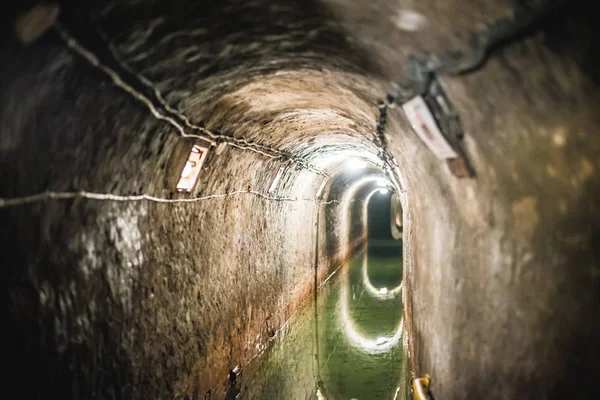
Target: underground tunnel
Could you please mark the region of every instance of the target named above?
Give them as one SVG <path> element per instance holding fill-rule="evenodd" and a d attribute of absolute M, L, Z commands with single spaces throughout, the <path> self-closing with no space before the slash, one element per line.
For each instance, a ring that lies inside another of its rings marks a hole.
<path fill-rule="evenodd" d="M 501 399 L 598 398 L 600 310 L 600 113 L 598 26 L 591 2 L 551 0 L 466 1 L 400 0 L 226 0 L 221 2 L 148 0 L 45 2 L 28 0 L 4 5 L 0 77 L 0 235 L 4 389 L 7 396 L 28 399 Z"/>

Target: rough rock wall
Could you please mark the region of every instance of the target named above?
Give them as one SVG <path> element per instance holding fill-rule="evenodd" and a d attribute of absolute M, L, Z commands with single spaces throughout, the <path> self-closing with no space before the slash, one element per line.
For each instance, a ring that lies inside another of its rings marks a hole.
<path fill-rule="evenodd" d="M 60 396 L 71 398 L 140 398 L 203 397 L 206 391 L 221 388 L 229 369 L 252 358 L 313 287 L 315 201 L 273 201 L 248 193 L 190 203 L 167 204 L 150 201 L 118 201 L 85 199 L 49 200 L 2 209 L 2 261 L 3 324 L 10 335 L 3 361 L 10 372 L 6 379 L 17 385 L 25 398 Z M 181 138 L 174 128 L 152 117 L 149 111 L 72 53 L 56 35 L 51 33 L 27 49 L 13 41 L 3 48 L 1 111 L 2 198 L 15 197 L 46 191 L 80 191 L 126 195 L 150 194 L 163 199 L 181 199 L 248 189 L 265 194 L 280 163 L 253 152 L 227 148 L 218 156 L 212 150 L 195 191 L 185 195 L 173 191 L 193 140 Z M 273 197 L 282 198 L 315 198 L 315 173 L 290 168 Z M 27 385 L 25 379 L 35 379 L 36 385 Z"/>
<path fill-rule="evenodd" d="M 509 2 L 493 6 L 486 2 L 328 2 L 305 4 L 255 1 L 208 5 L 196 2 L 100 3 L 60 17 L 71 32 L 120 72 L 127 74 L 95 27 L 99 27 L 121 59 L 150 80 L 174 109 L 228 137 L 235 135 L 315 161 L 325 145 L 359 146 L 373 152 L 377 98 L 384 96 L 383 85 L 372 76 L 399 83 L 408 76 L 419 81 L 423 65 L 443 74 L 445 61 L 456 61 L 447 70 L 475 64 L 479 69 L 463 76 L 440 78 L 465 127 L 467 152 L 478 176 L 473 180 L 457 180 L 420 144 L 399 111 L 391 111 L 386 135 L 407 186 L 409 223 L 405 277 L 409 333 L 415 373 L 431 372 L 437 398 L 491 398 L 554 397 L 565 393 L 596 394 L 588 378 L 597 376 L 598 230 L 598 139 L 592 134 L 598 128 L 593 21 L 559 15 L 541 35 L 515 38 L 503 51 L 495 50 L 486 64 L 478 65 L 492 32 L 507 32 L 516 18 L 513 5 L 544 2 Z M 23 391 L 61 393 L 64 397 L 157 398 L 177 395 L 202 396 L 207 388 L 219 385 L 227 368 L 245 356 L 282 321 L 313 281 L 313 203 L 272 203 L 248 194 L 182 205 L 82 200 L 48 201 L 2 210 L 4 312 L 13 335 L 7 352 L 13 377 L 34 376 L 38 386 L 22 385 Z M 148 109 L 114 86 L 110 79 L 67 48 L 54 32 L 25 49 L 12 39 L 2 49 L 0 164 L 2 198 L 48 190 L 89 190 L 124 194 L 150 193 L 169 199 L 184 160 L 183 142 L 175 128 L 151 118 Z M 280 164 L 261 155 L 228 147 L 220 157 L 210 156 L 195 195 L 247 188 L 266 190 Z M 292 173 L 280 195 L 314 195 L 319 184 L 299 182 Z M 138 76 L 135 87 L 149 93 Z"/>
<path fill-rule="evenodd" d="M 411 350 L 416 374 L 430 373 L 433 378 L 433 391 L 438 398 L 562 398 L 577 394 L 586 399 L 598 396 L 598 388 L 585 382 L 584 376 L 597 376 L 599 318 L 597 309 L 600 293 L 598 281 L 598 228 L 600 224 L 597 201 L 600 190 L 597 171 L 600 164 L 600 143 L 595 133 L 600 127 L 597 111 L 600 99 L 595 77 L 588 68 L 593 62 L 588 44 L 591 23 L 571 15 L 566 21 L 495 52 L 484 67 L 465 76 L 440 78 L 464 125 L 466 148 L 477 175 L 473 180 L 457 180 L 414 136 L 406 137 L 409 125 L 398 112 L 388 130 L 390 145 L 408 182 L 411 221 L 412 267 L 405 276 L 409 303 Z"/>

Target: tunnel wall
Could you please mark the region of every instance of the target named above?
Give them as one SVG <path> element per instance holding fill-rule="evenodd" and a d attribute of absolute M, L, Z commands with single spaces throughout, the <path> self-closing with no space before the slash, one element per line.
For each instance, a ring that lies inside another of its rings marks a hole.
<path fill-rule="evenodd" d="M 552 30 L 536 28 L 499 45 L 486 60 L 489 32 L 512 24 L 515 3 L 423 1 L 413 5 L 424 19 L 422 27 L 408 32 L 397 3 L 385 1 L 330 1 L 330 14 L 317 2 L 301 7 L 289 1 L 230 4 L 222 14 L 218 4 L 206 13 L 201 4 L 153 2 L 154 8 L 127 2 L 114 7 L 99 1 L 94 20 L 128 63 L 153 80 L 175 108 L 214 129 L 251 138 L 290 151 L 306 152 L 325 135 L 338 145 L 354 137 L 372 149 L 377 111 L 374 100 L 386 96 L 382 81 L 402 82 L 404 66 L 451 61 L 446 73 L 461 65 L 477 67 L 452 77 L 438 69 L 440 81 L 463 123 L 467 155 L 477 174 L 473 180 L 457 180 L 420 142 L 399 110 L 391 110 L 386 133 L 389 149 L 399 163 L 407 193 L 405 294 L 409 347 L 415 374 L 431 373 L 436 398 L 519 398 L 598 394 L 588 377 L 597 376 L 598 298 L 598 138 L 595 21 L 565 13 L 551 22 Z M 248 195 L 184 205 L 75 200 L 41 202 L 2 210 L 4 316 L 13 336 L 7 346 L 11 383 L 24 376 L 42 376 L 39 386 L 18 385 L 33 393 L 44 390 L 71 397 L 97 392 L 98 397 L 152 398 L 167 394 L 202 396 L 205 389 L 219 384 L 231 363 L 273 329 L 267 317 L 281 323 L 296 294 L 304 294 L 314 278 L 311 237 L 314 209 L 310 203 L 268 203 Z M 92 190 L 102 193 L 151 193 L 168 198 L 184 160 L 172 155 L 181 140 L 173 129 L 150 117 L 147 109 L 115 88 L 108 78 L 69 51 L 53 32 L 24 49 L 10 33 L 2 52 L 0 163 L 2 198 L 48 190 Z M 265 191 L 276 168 L 263 158 L 247 152 L 233 161 L 236 149 L 210 160 L 199 186 L 203 192 L 252 187 Z M 150 30 L 164 13 L 170 25 Z M 88 35 L 87 17 L 76 28 Z M 247 25 L 230 22 L 248 19 Z"/>
<path fill-rule="evenodd" d="M 231 368 L 249 361 L 312 290 L 314 271 L 315 201 L 269 201 L 249 193 L 185 204 L 164 204 L 145 201 L 124 202 L 84 199 L 42 201 L 0 210 L 2 230 L 3 326 L 11 326 L 2 361 L 10 372 L 6 379 L 22 387 L 23 397 L 59 395 L 69 398 L 203 398 L 207 390 L 222 387 Z M 104 77 L 65 48 L 55 35 L 50 35 L 26 50 L 16 42 L 3 49 L 2 75 L 0 157 L 2 164 L 0 197 L 11 198 L 49 190 L 138 195 L 144 193 L 167 199 L 187 198 L 248 188 L 265 193 L 279 164 L 258 154 L 229 148 L 220 156 L 211 151 L 193 194 L 179 194 L 174 189 L 193 140 L 180 138 L 174 129 L 152 118 L 148 110 L 105 81 Z M 309 182 L 296 182 L 299 172 L 292 169 L 280 184 L 276 197 L 309 197 L 317 191 Z M 36 376 L 36 385 L 22 385 L 26 376 Z"/>
<path fill-rule="evenodd" d="M 134 98 L 140 95 L 168 102 L 175 113 L 216 131 L 260 142 L 259 149 L 277 149 L 277 156 L 307 151 L 323 129 L 371 137 L 374 112 L 368 94 L 374 91 L 359 74 L 361 60 L 346 57 L 347 42 L 333 27 L 323 23 L 322 7 L 297 8 L 295 2 L 238 4 L 225 8 L 190 1 L 175 8 L 170 2 L 114 3 L 99 1 L 61 7 L 60 23 L 74 39 L 61 39 L 54 28 L 27 47 L 16 41 L 13 31 L 7 32 L 2 50 L 2 130 L 0 138 L 1 198 L 12 198 L 50 190 L 129 195 L 149 194 L 166 200 L 247 190 L 265 193 L 281 164 L 261 154 L 227 147 L 219 157 L 211 150 L 196 190 L 188 196 L 173 191 L 193 140 L 183 139 L 170 123 L 156 121 L 148 107 Z M 272 201 L 248 193 L 185 204 L 78 199 L 42 201 L 0 210 L 3 229 L 3 320 L 14 329 L 5 361 L 11 372 L 7 380 L 24 389 L 23 397 L 58 396 L 69 398 L 203 398 L 210 388 L 217 399 L 230 369 L 251 360 L 314 287 L 315 196 L 319 179 L 292 167 L 273 197 L 309 199 L 297 201 Z M 318 281 L 345 256 L 339 252 L 321 254 Z M 118 74 L 131 88 L 124 88 L 104 67 Z M 40 380 L 36 386 L 22 384 L 26 376 Z M 271 82 L 264 86 L 259 78 L 268 76 Z M 326 235 L 319 236 L 325 249 Z"/>
<path fill-rule="evenodd" d="M 432 388 L 436 398 L 455 399 L 478 398 L 562 398 L 578 393 L 583 399 L 598 396 L 598 389 L 579 377 L 598 375 L 596 338 L 599 332 L 597 309 L 598 295 L 598 193 L 599 141 L 595 133 L 600 127 L 597 111 L 599 100 L 596 79 L 585 66 L 592 62 L 585 51 L 585 29 L 577 28 L 578 35 L 568 28 L 582 22 L 573 20 L 551 32 L 541 33 L 496 52 L 485 66 L 463 77 L 441 77 L 444 88 L 464 123 L 466 148 L 477 175 L 474 179 L 456 179 L 410 132 L 410 127 L 401 113 L 396 114 L 388 132 L 391 151 L 397 156 L 408 184 L 412 267 L 405 274 L 409 337 L 414 371 L 417 377 L 429 372 L 433 379 Z"/>

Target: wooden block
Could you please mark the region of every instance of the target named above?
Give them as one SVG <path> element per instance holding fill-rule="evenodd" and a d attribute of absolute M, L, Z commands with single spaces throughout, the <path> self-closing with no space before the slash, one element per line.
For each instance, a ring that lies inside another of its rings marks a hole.
<path fill-rule="evenodd" d="M 59 6 L 56 4 L 38 4 L 17 18 L 14 26 L 16 35 L 20 42 L 27 45 L 31 43 L 37 39 L 53 25 L 57 18 L 59 13 Z"/>
<path fill-rule="evenodd" d="M 466 162 L 462 157 L 456 157 L 458 158 L 447 159 L 447 164 L 451 172 L 455 177 L 460 178 L 466 178 L 473 177 L 474 175 L 471 169 Z"/>

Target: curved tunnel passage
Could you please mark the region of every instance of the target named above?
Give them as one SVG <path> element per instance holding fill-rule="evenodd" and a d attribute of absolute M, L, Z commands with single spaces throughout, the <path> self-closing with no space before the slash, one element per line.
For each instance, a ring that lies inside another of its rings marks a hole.
<path fill-rule="evenodd" d="M 598 376 L 599 220 L 597 197 L 599 160 L 596 25 L 586 4 L 553 1 L 489 3 L 483 2 L 308 1 L 300 4 L 286 0 L 218 3 L 158 0 L 40 4 L 28 1 L 6 9 L 0 80 L 0 214 L 2 257 L 3 326 L 8 327 L 3 359 L 7 382 L 25 398 L 203 398 L 209 393 L 216 398 L 231 369 L 244 368 L 280 331 L 321 282 L 362 243 L 360 235 L 347 242 L 343 233 L 357 230 L 361 191 L 355 182 L 386 178 L 400 197 L 403 209 L 403 279 L 405 346 L 414 378 L 430 373 L 436 398 L 550 398 L 573 395 L 592 399 L 599 391 L 588 378 Z M 457 158 L 441 161 L 418 136 L 402 105 L 418 94 L 422 97 Z M 197 181 L 189 192 L 175 189 L 194 144 L 208 149 Z M 354 176 L 347 167 L 357 159 L 366 164 Z"/>

